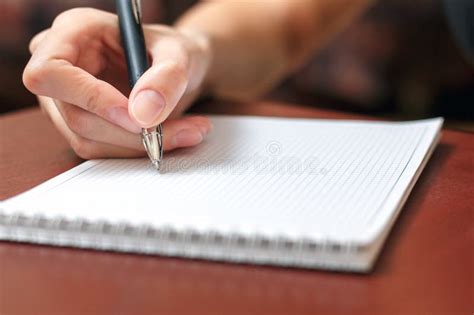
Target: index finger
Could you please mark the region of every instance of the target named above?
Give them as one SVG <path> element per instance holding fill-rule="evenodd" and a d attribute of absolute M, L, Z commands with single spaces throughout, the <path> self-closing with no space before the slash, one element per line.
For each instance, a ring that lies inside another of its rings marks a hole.
<path fill-rule="evenodd" d="M 23 76 L 23 81 L 26 87 L 35 94 L 46 96 L 76 105 L 132 132 L 137 133 L 142 129 L 134 123 L 128 114 L 128 99 L 118 90 L 110 84 L 95 77 L 87 71 L 77 66 L 80 50 L 85 49 L 79 42 L 81 36 L 88 37 L 100 36 L 94 33 L 96 27 L 85 29 L 72 25 L 65 27 L 57 27 L 53 26 L 39 43 L 35 43 L 37 47 L 25 69 Z M 89 23 L 96 23 L 102 27 L 116 29 L 110 22 L 93 22 Z M 92 62 L 101 63 L 99 59 Z"/>

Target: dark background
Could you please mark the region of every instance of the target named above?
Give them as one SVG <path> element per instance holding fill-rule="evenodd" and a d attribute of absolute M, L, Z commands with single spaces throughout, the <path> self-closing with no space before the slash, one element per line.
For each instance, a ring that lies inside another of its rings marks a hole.
<path fill-rule="evenodd" d="M 317 54 L 299 71 L 289 78 L 266 97 L 317 106 L 378 115 L 390 118 L 409 119 L 442 115 L 447 118 L 448 125 L 465 129 L 473 129 L 474 79 L 474 68 L 458 47 L 446 20 L 441 0 L 381 0 L 362 17 L 353 23 L 328 46 Z M 70 8 L 85 6 L 114 11 L 113 0 L 0 0 L 0 113 L 35 105 L 36 99 L 22 86 L 21 77 L 22 71 L 29 57 L 28 42 L 34 34 L 50 25 L 57 14 Z M 142 0 L 145 22 L 170 24 L 196 0 Z"/>

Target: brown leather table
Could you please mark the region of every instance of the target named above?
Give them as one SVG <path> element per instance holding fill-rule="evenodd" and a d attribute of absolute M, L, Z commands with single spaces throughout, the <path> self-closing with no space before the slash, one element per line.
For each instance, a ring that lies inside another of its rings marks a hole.
<path fill-rule="evenodd" d="M 411 194 L 371 274 L 354 274 L 309 270 L 231 264 L 151 256 L 0 242 L 0 314 L 290 314 L 473 314 L 473 270 L 474 229 L 473 220 L 474 138 L 472 134 L 444 129 L 441 141 Z M 37 108 L 5 115 L 0 118 L 0 200 L 8 198 L 65 171 L 81 162 Z M 207 110 L 243 114 L 337 118 L 359 118 L 352 115 L 267 102 L 250 105 L 226 106 L 208 106 Z"/>

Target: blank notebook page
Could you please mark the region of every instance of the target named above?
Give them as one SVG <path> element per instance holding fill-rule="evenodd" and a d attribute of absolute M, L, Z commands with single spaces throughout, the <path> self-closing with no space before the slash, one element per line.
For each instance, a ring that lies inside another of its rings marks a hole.
<path fill-rule="evenodd" d="M 414 122 L 395 123 L 214 116 L 214 130 L 201 146 L 166 154 L 162 172 L 152 170 L 147 159 L 117 159 L 89 161 L 5 203 L 2 207 L 7 215 L 19 211 L 27 216 L 40 215 L 45 217 L 142 225 L 186 231 L 232 233 L 320 241 L 347 242 L 362 244 L 372 242 L 392 219 L 400 202 L 441 127 L 442 119 L 433 119 Z"/>

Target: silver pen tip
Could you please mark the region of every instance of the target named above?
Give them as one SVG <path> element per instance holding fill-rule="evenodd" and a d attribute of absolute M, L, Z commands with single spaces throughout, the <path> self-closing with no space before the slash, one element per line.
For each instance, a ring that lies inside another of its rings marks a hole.
<path fill-rule="evenodd" d="M 156 170 L 160 171 L 161 162 L 163 158 L 163 150 L 162 133 L 162 129 L 161 124 L 153 128 L 147 129 L 142 129 L 142 141 L 148 155 L 152 164 Z"/>
<path fill-rule="evenodd" d="M 160 169 L 160 162 L 158 160 L 154 160 L 153 162 L 152 160 L 152 164 L 157 171 L 161 170 Z"/>

